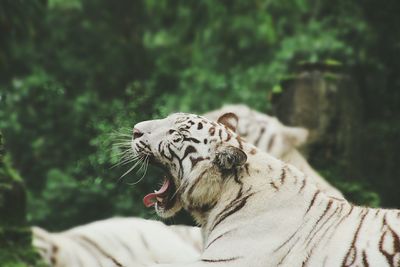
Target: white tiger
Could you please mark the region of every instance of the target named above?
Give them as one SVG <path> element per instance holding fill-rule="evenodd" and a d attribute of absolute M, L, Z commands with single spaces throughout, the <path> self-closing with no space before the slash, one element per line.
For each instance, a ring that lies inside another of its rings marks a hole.
<path fill-rule="evenodd" d="M 199 227 L 179 226 L 167 226 L 161 222 L 136 218 L 112 218 L 99 221 L 58 233 L 50 233 L 39 227 L 32 227 L 33 237 L 33 245 L 48 265 L 55 267 L 110 267 L 121 266 L 128 267 L 145 266 L 156 263 L 178 262 L 198 258 L 202 247 L 202 239 Z"/>
<path fill-rule="evenodd" d="M 243 105 L 229 105 L 221 109 L 205 114 L 205 116 L 216 120 L 222 115 L 228 112 L 232 112 L 236 114 L 239 119 L 238 130 L 241 136 L 246 136 L 246 140 L 257 145 L 262 148 L 263 147 L 274 156 L 287 160 L 288 156 L 299 155 L 299 159 L 295 161 L 298 167 L 308 168 L 313 171 L 295 147 L 302 145 L 306 140 L 308 131 L 306 129 L 295 127 L 288 127 L 281 124 L 276 118 L 254 111 Z M 65 237 L 65 233 L 51 234 L 40 228 L 34 227 L 33 229 L 35 246 L 40 249 L 41 254 L 47 263 L 53 266 L 69 266 L 74 258 L 65 256 L 68 246 L 71 242 L 64 242 L 60 243 L 61 238 Z M 127 236 L 135 235 L 139 230 L 147 234 L 146 224 L 137 225 L 136 219 L 110 219 L 85 226 L 80 228 L 83 232 L 93 233 L 94 226 L 101 228 L 101 232 L 113 239 L 120 240 L 125 240 Z M 167 227 L 157 224 L 161 228 L 157 231 L 167 231 L 168 234 L 173 228 L 177 233 L 182 232 L 185 241 L 196 243 L 199 250 L 201 237 L 198 228 L 192 230 L 188 227 L 174 226 Z M 101 257 L 97 254 L 80 253 L 75 254 L 81 261 L 90 266 L 89 262 L 96 262 L 96 258 Z M 134 251 L 142 245 L 142 240 L 135 240 L 139 243 L 131 242 L 124 243 L 128 251 Z M 115 248 L 112 246 L 103 246 L 104 252 L 111 255 L 115 255 Z M 75 241 L 73 248 L 80 248 Z M 143 254 L 144 259 L 148 258 L 148 254 Z M 176 250 L 181 248 L 179 242 Z M 124 229 L 124 231 L 116 231 L 116 229 Z M 150 228 L 155 226 L 150 222 Z M 57 265 L 52 264 L 52 261 L 57 263 Z M 57 240 L 59 244 L 54 246 Z M 100 236 L 96 236 L 98 241 Z"/>
<path fill-rule="evenodd" d="M 300 127 L 289 127 L 282 124 L 276 117 L 272 117 L 251 109 L 247 106 L 242 104 L 227 105 L 217 110 L 204 114 L 204 116 L 212 120 L 218 120 L 222 115 L 232 113 L 238 118 L 237 133 L 247 141 L 260 149 L 281 160 L 295 166 L 314 180 L 318 188 L 329 195 L 339 198 L 344 198 L 341 192 L 330 184 L 313 169 L 302 155 L 296 148 L 302 145 L 306 142 L 308 135 L 308 130 Z"/>
<path fill-rule="evenodd" d="M 153 163 L 161 166 L 167 172 L 164 184 L 160 190 L 145 196 L 144 200 L 148 207 L 154 205 L 157 213 L 162 217 L 174 216 L 182 207 L 190 212 L 197 222 L 201 225 L 205 242 L 204 250 L 199 260 L 182 263 L 154 266 L 192 267 L 249 266 L 254 267 L 263 266 L 328 266 L 332 267 L 341 266 L 400 266 L 400 210 L 373 209 L 354 206 L 346 201 L 327 196 L 305 175 L 294 167 L 272 157 L 250 144 L 245 142 L 232 130 L 227 128 L 234 126 L 233 117 L 226 117 L 217 124 L 201 116 L 179 113 L 163 119 L 142 122 L 134 126 L 132 149 L 138 155 L 148 155 Z"/>

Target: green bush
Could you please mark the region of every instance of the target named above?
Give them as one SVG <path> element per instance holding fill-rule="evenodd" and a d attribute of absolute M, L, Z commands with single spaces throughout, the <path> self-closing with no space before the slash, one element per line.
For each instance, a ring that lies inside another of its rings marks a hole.
<path fill-rule="evenodd" d="M 26 182 L 29 193 L 29 218 L 31 223 L 45 226 L 50 229 L 61 229 L 88 221 L 116 214 L 150 216 L 141 203 L 142 192 L 151 191 L 159 177 L 154 169 L 146 179 L 134 186 L 126 185 L 141 177 L 133 174 L 117 181 L 129 166 L 111 167 L 117 163 L 121 147 L 112 143 L 125 141 L 130 138 L 127 130 L 115 140 L 112 133 L 123 128 L 130 128 L 138 121 L 163 116 L 173 111 L 204 112 L 228 102 L 243 102 L 261 111 L 271 112 L 271 93 L 281 91 L 280 80 L 295 73 L 300 62 L 341 62 L 343 71 L 354 77 L 363 97 L 366 135 L 361 137 L 364 146 L 359 152 L 366 162 L 358 177 L 344 179 L 339 172 L 323 167 L 330 180 L 352 196 L 354 202 L 378 205 L 378 198 L 372 192 L 378 192 L 383 206 L 398 206 L 400 197 L 397 192 L 399 172 L 395 164 L 400 145 L 398 140 L 399 128 L 394 126 L 399 120 L 400 81 L 396 71 L 400 68 L 398 48 L 400 33 L 398 29 L 400 6 L 398 0 L 389 0 L 383 5 L 371 0 L 361 2 L 293 0 L 285 1 L 271 1 L 241 0 L 227 1 L 91 0 L 59 0 L 37 1 L 3 1 L 0 5 L 0 28 L 10 30 L 1 32 L 7 38 L 0 38 L 0 68 L 2 75 L 0 82 L 0 126 L 9 141 L 8 148 L 18 169 Z M 328 164 L 341 168 L 340 160 Z M 389 155 L 388 163 L 379 164 Z M 13 16 L 18 11 L 22 16 Z"/>

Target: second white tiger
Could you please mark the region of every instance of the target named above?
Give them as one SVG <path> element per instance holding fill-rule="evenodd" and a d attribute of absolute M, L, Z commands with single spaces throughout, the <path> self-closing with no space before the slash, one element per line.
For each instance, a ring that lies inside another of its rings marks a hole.
<path fill-rule="evenodd" d="M 217 110 L 204 114 L 204 116 L 212 120 L 216 121 L 225 114 L 234 114 L 237 118 L 237 133 L 248 142 L 271 155 L 297 167 L 301 171 L 308 175 L 315 183 L 320 190 L 331 196 L 343 199 L 344 198 L 341 192 L 329 183 L 314 170 L 300 152 L 296 148 L 302 145 L 306 142 L 308 134 L 308 130 L 300 127 L 291 127 L 283 125 L 278 119 L 251 109 L 245 105 L 238 104 L 236 105 L 227 105 Z"/>
<path fill-rule="evenodd" d="M 33 246 L 39 253 L 45 263 L 52 267 L 141 267 L 156 263 L 178 262 L 198 258 L 202 247 L 202 238 L 199 228 L 186 226 L 168 226 L 160 222 L 131 217 L 133 218 L 111 218 L 76 227 L 69 230 L 57 233 L 50 233 L 39 227 L 33 227 Z"/>

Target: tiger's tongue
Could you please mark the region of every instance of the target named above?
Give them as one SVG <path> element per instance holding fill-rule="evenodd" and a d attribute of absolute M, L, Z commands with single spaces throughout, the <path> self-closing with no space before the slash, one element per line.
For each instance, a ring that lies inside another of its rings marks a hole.
<path fill-rule="evenodd" d="M 162 186 L 159 190 L 154 192 L 154 193 L 147 194 L 143 199 L 143 202 L 146 207 L 150 207 L 154 206 L 157 201 L 157 197 L 163 198 L 163 196 L 162 195 L 166 193 L 170 185 L 170 183 L 169 179 L 164 179 L 163 185 Z"/>

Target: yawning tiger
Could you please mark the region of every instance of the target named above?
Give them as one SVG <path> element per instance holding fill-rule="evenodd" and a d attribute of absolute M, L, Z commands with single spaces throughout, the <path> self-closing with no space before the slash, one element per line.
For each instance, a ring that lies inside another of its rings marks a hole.
<path fill-rule="evenodd" d="M 400 210 L 373 209 L 355 206 L 345 201 L 328 196 L 315 186 L 313 181 L 294 167 L 274 158 L 252 145 L 243 141 L 235 132 L 234 116 L 225 116 L 216 123 L 198 115 L 178 113 L 163 119 L 142 122 L 135 125 L 133 132 L 132 149 L 136 154 L 149 156 L 153 163 L 163 168 L 166 172 L 164 184 L 160 190 L 145 196 L 144 201 L 147 206 L 155 206 L 156 212 L 163 217 L 174 216 L 182 207 L 190 212 L 201 226 L 205 240 L 205 247 L 200 259 L 183 264 L 161 265 L 155 266 L 177 266 L 198 267 L 221 266 L 318 266 L 400 266 Z"/>

